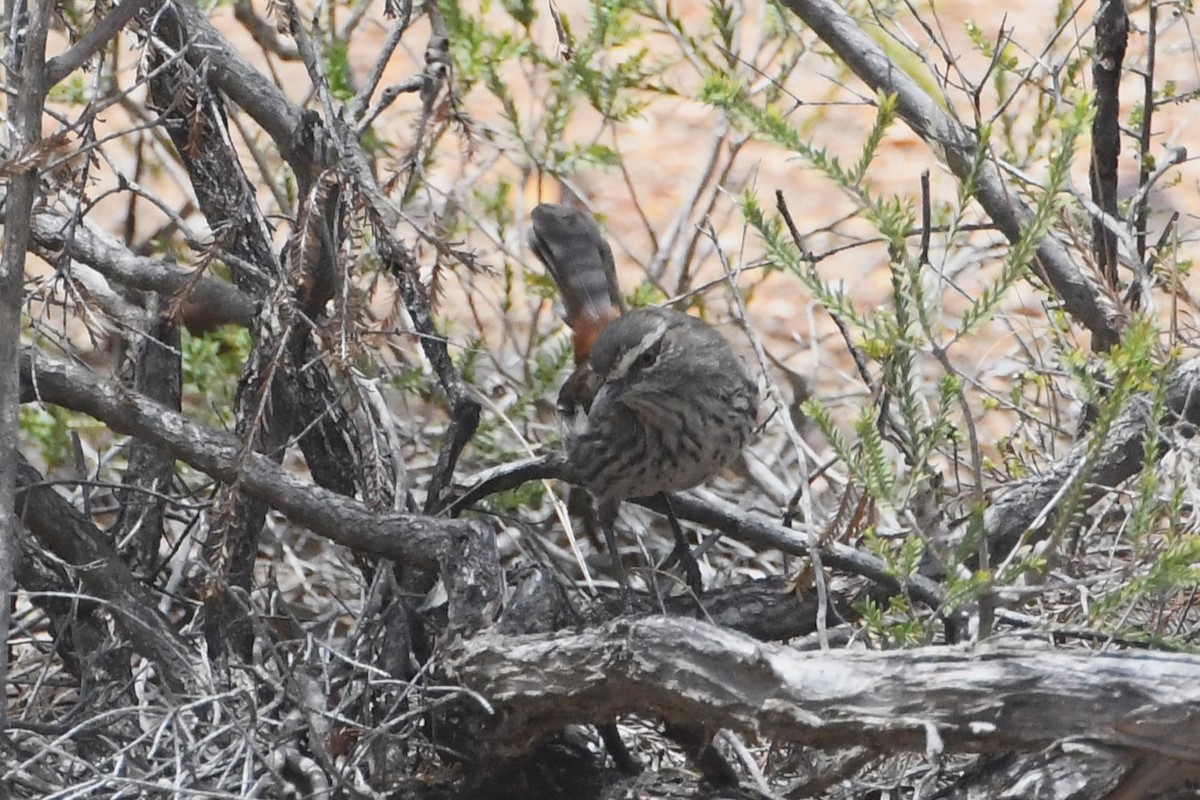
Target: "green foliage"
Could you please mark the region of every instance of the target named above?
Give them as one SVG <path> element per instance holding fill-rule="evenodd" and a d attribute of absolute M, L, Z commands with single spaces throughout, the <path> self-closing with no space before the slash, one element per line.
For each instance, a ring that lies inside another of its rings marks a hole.
<path fill-rule="evenodd" d="M 487 351 L 485 343 L 479 337 L 470 337 L 455 360 L 458 369 L 464 380 L 468 383 L 477 383 L 477 371 L 481 359 Z"/>
<path fill-rule="evenodd" d="M 476 200 L 480 205 L 482 212 L 497 225 L 498 232 L 501 236 L 516 223 L 513 207 L 516 188 L 513 183 L 502 177 L 489 187 L 476 188 L 473 193 Z"/>
<path fill-rule="evenodd" d="M 543 506 L 547 493 L 545 483 L 541 481 L 530 481 L 514 489 L 499 493 L 487 499 L 485 506 L 491 513 L 503 515 L 528 513 L 529 509 L 535 509 Z"/>
<path fill-rule="evenodd" d="M 867 490 L 873 499 L 890 507 L 895 503 L 895 483 L 891 464 L 875 416 L 874 409 L 868 406 L 861 410 L 854 424 L 854 430 L 858 437 L 859 456 L 848 464 L 858 480 Z"/>
<path fill-rule="evenodd" d="M 744 462 L 706 485 L 741 512 L 793 526 L 793 540 L 829 553 L 831 600 L 854 594 L 858 637 L 879 648 L 940 643 L 944 616 L 1000 608 L 1041 621 L 1057 639 L 1082 625 L 1161 647 L 1185 646 L 1200 569 L 1195 432 L 1168 413 L 1169 375 L 1195 351 L 1189 227 L 1122 240 L 1121 284 L 1134 273 L 1148 296 L 1104 285 L 1090 257 L 1085 190 L 1092 106 L 1089 7 L 1062 0 L 1031 10 L 1038 24 L 966 25 L 967 42 L 949 42 L 931 3 L 854 0 L 843 4 L 900 72 L 963 125 L 960 141 L 916 142 L 947 130 L 934 119 L 911 119 L 910 95 L 863 94 L 861 77 L 779 2 L 615 0 L 563 5 L 532 0 L 439 1 L 440 15 L 419 3 L 375 99 L 383 101 L 355 152 L 336 120 L 373 55 L 353 48 L 389 35 L 382 5 L 338 0 L 302 11 L 335 107 L 298 85 L 283 88 L 325 121 L 340 186 L 322 232 L 332 235 L 344 292 L 304 330 L 344 393 L 322 419 L 359 435 L 355 481 L 373 513 L 418 509 L 446 452 L 450 403 L 439 377 L 441 340 L 482 415 L 441 499 L 456 495 L 485 468 L 561 448 L 553 400 L 575 363 L 570 334 L 549 308 L 558 295 L 525 241 L 532 203 L 576 196 L 607 211 L 629 307 L 668 302 L 751 342 L 763 392 L 761 427 Z M 140 290 L 97 292 L 126 279 L 108 269 L 85 276 L 90 225 L 112 219 L 132 252 L 167 254 L 203 275 L 228 278 L 220 257 L 258 219 L 276 247 L 292 232 L 299 187 L 314 177 L 281 165 L 278 131 L 240 124 L 230 140 L 261 180 L 262 215 L 219 221 L 201 183 L 188 192 L 182 166 L 164 164 L 157 113 L 145 106 L 129 56 L 111 42 L 109 52 L 52 89 L 51 128 L 75 131 L 88 149 L 41 171 L 39 208 L 63 210 L 78 246 L 39 249 L 59 272 L 27 272 L 24 338 L 110 377 L 104 358 L 136 333 Z M 463 761 L 425 736 L 432 661 L 407 682 L 381 681 L 356 665 L 389 662 L 373 623 L 387 622 L 389 569 L 352 569 L 345 548 L 322 547 L 297 515 L 265 532 L 255 570 L 242 611 L 297 610 L 284 622 L 348 654 L 315 697 L 346 702 L 316 709 L 349 730 L 378 730 L 349 747 L 384 752 L 439 755 L 409 760 L 431 780 L 455 782 Z M 172 590 L 170 619 L 180 621 L 229 576 L 220 533 L 238 509 L 203 476 L 184 466 L 166 487 L 164 565 L 133 565 L 149 585 Z M 535 553 L 584 620 L 596 619 L 604 599 L 577 595 L 592 538 L 581 534 L 570 553 L 546 482 L 534 481 L 483 499 L 475 509 L 506 524 L 496 543 L 504 559 Z M 232 427 L 237 388 L 252 352 L 249 334 L 231 327 L 182 339 L 185 412 L 196 420 Z M 91 419 L 34 403 L 20 408 L 22 445 L 53 467 L 71 463 L 73 430 L 93 425 L 98 478 L 120 480 L 125 454 Z M 1100 354 L 1047 277 L 1037 249 L 1049 235 L 1070 252 L 1096 299 L 1121 314 L 1121 342 Z M 1155 77 L 1135 34 L 1125 74 L 1155 88 L 1126 114 L 1126 173 L 1156 166 L 1137 134 L 1151 129 L 1153 150 L 1177 128 L 1155 112 L 1200 94 Z M 277 752 L 281 718 L 307 719 L 292 694 L 269 715 L 255 696 L 219 707 L 223 734 L 194 731 L 208 753 Z M 27 617 L 12 644 L 24 677 L 14 711 L 30 719 L 80 676 L 58 676 L 67 652 L 38 641 L 46 616 Z M 714 536 L 701 525 L 705 576 L 719 588 L 792 568 L 764 537 Z M 665 526 L 626 503 L 616 532 L 648 556 L 633 575 L 653 588 L 685 591 L 675 575 L 655 572 L 671 542 Z M 983 540 L 998 500 L 1026 480 L 1041 492 L 1011 539 Z M 112 4 L 55 3 L 55 49 L 78 42 Z M 879 761 L 845 780 L 844 794 L 872 783 L 914 795 L 911 763 Z M 117 738 L 87 763 L 56 747 L 83 786 L 117 759 L 147 761 Z M 783 793 L 796 784 L 789 748 L 765 742 L 764 778 Z M 432 331 L 421 308 L 398 309 L 396 278 L 423 280 L 434 306 Z M 893 598 L 843 576 L 845 547 L 869 559 Z M 255 674 L 286 679 L 295 647 L 256 648 Z M 1000 176 L 1017 216 L 988 219 L 979 192 Z M 413 770 L 363 770 L 354 779 L 380 795 Z M 382 270 L 375 225 L 387 224 L 405 252 Z M 264 772 L 257 762 L 209 788 L 230 796 Z M 944 602 L 935 610 L 914 584 L 935 565 Z M 136 493 L 104 492 L 83 509 L 110 525 L 109 496 L 138 503 Z M 355 710 L 395 708 L 410 703 L 395 725 L 354 719 Z M 122 548 L 154 529 L 122 515 Z M 433 591 L 424 603 L 435 636 L 447 599 Z M 1152 28 L 1135 19 L 1134 30 L 1174 35 L 1165 17 L 1189 4 L 1175 3 Z M 295 9 L 270 2 L 254 6 L 274 25 Z M 1110 448 L 1119 441 L 1126 479 L 1114 487 Z M 421 52 L 439 55 L 444 33 L 452 64 L 422 63 Z M 1121 222 L 1141 214 L 1122 185 Z M 1156 203 L 1180 172 L 1170 171 L 1148 196 Z M 159 748 L 160 779 L 172 779 L 169 748 Z M 387 420 L 375 384 L 404 418 Z M 418 86 L 433 67 L 450 82 Z M 38 151 L 9 171 L 39 169 Z M 1049 488 L 1036 482 L 1050 472 L 1070 478 Z M 244 710 L 262 725 L 225 724 Z M 794 219 L 767 199 L 778 188 Z M 1130 439 L 1131 420 L 1151 421 Z M 1032 40 L 1051 21 L 1051 39 Z"/>
<path fill-rule="evenodd" d="M 985 453 L 962 447 L 972 441 L 965 426 L 992 413 L 1024 412 L 1031 398 L 1048 404 L 1052 388 L 1043 370 L 1020 371 L 1005 401 L 968 383 L 955 367 L 955 354 L 997 316 L 1017 285 L 1028 277 L 1038 244 L 1058 221 L 1069 201 L 1069 177 L 1081 158 L 1094 102 L 1088 93 L 1030 93 L 1031 83 L 1045 79 L 1011 42 L 986 40 L 977 27 L 967 26 L 974 45 L 993 62 L 991 78 L 1001 109 L 995 117 L 978 119 L 976 149 L 954 201 L 933 209 L 942 251 L 953 252 L 956 242 L 969 236 L 966 225 L 977 213 L 973 200 L 984 170 L 994 165 L 995 153 L 1038 181 L 1009 176 L 1031 210 L 994 269 L 972 289 L 956 318 L 945 313 L 943 277 L 912 245 L 920 225 L 910 196 L 878 194 L 869 179 L 880 147 L 898 114 L 895 97 L 875 97 L 876 118 L 850 167 L 792 122 L 793 103 L 764 101 L 741 74 L 729 69 L 713 70 L 706 78 L 700 98 L 725 113 L 742 131 L 798 155 L 855 204 L 858 218 L 871 223 L 887 250 L 891 289 L 888 302 L 861 309 L 841 281 L 823 273 L 819 259 L 803 254 L 778 216 L 766 212 L 753 192 L 744 192 L 740 205 L 746 222 L 760 236 L 766 269 L 795 276 L 828 313 L 838 318 L 873 369 L 875 402 L 858 409 L 851 424 L 853 437 L 848 439 L 834 410 L 816 398 L 804 403 L 804 412 L 820 430 L 850 482 L 882 509 L 902 508 L 915 481 L 936 473 L 938 459 L 982 472 L 992 463 Z M 1103 401 L 1095 436 L 1099 443 L 1131 395 L 1154 387 L 1145 381 L 1162 372 L 1149 347 L 1158 334 L 1150 329 L 1129 332 L 1125 343 L 1107 357 L 1104 384 L 1096 381 L 1096 362 L 1066 334 L 1055 334 L 1051 349 L 1088 397 Z M 949 609 L 975 601 L 997 584 L 1045 567 L 1045 559 L 1024 549 L 1008 562 L 1000 576 L 966 569 L 969 578 L 952 580 L 947 588 Z M 1061 537 L 1077 523 L 1090 471 L 1085 467 L 1052 518 L 1053 536 Z M 878 555 L 899 572 L 913 566 L 910 536 L 870 540 Z M 952 576 L 976 556 L 983 509 L 971 504 L 966 539 L 946 569 Z M 1006 471 L 1024 473 L 1034 452 L 1026 439 L 1010 438 L 1001 449 L 1011 454 Z M 903 632 L 905 624 L 877 611 L 867 627 L 888 624 Z M 1064 61 L 1065 75 L 1078 75 L 1084 59 L 1076 52 Z M 1070 331 L 1070 323 L 1052 315 L 1053 330 Z M 1032 108 L 1023 107 L 1025 92 L 1035 97 Z M 1114 380 L 1125 387 L 1114 393 Z"/>
<path fill-rule="evenodd" d="M 638 308 L 653 305 L 661 305 L 667 298 L 661 289 L 654 285 L 649 283 L 642 283 L 635 287 L 633 291 L 626 298 L 627 303 L 630 308 Z"/>
<path fill-rule="evenodd" d="M 411 364 L 402 367 L 393 374 L 390 382 L 392 387 L 402 394 L 406 395 L 419 394 L 424 391 L 426 384 L 426 377 L 424 371 L 419 365 Z"/>
<path fill-rule="evenodd" d="M 531 0 L 501 0 L 504 8 L 513 19 L 527 31 L 536 18 L 537 4 Z"/>
<path fill-rule="evenodd" d="M 727 113 L 730 118 L 763 139 L 800 156 L 829 178 L 831 182 L 851 196 L 857 198 L 865 210 L 871 208 L 872 202 L 863 180 L 887 127 L 895 120 L 895 98 L 880 98 L 876 122 L 865 144 L 861 155 L 852 168 L 846 169 L 837 157 L 829 155 L 825 148 L 812 145 L 788 119 L 786 114 L 773 106 L 760 106 L 753 101 L 743 80 L 735 75 L 714 72 L 708 76 L 699 99 Z"/>
<path fill-rule="evenodd" d="M 20 405 L 19 414 L 19 428 L 22 441 L 36 443 L 46 467 L 50 470 L 70 462 L 72 457 L 71 431 L 81 418 L 59 406 L 28 403 Z"/>
<path fill-rule="evenodd" d="M 649 62 L 649 48 L 644 43 L 644 31 L 638 23 L 632 4 L 619 0 L 593 0 L 589 5 L 589 35 L 580 42 L 575 56 L 567 64 L 567 75 L 574 87 L 586 97 L 593 108 L 611 122 L 627 121 L 639 115 L 646 104 L 639 91 L 651 85 L 662 70 Z M 615 62 L 608 56 L 620 48 L 624 58 Z"/>
<path fill-rule="evenodd" d="M 85 105 L 88 100 L 88 87 L 84 80 L 84 75 L 80 73 L 75 73 L 51 88 L 48 97 L 51 102 L 72 105 Z"/>
<path fill-rule="evenodd" d="M 1042 188 L 1033 198 L 1033 215 L 1022 227 L 1021 235 L 1012 245 L 1005 260 L 1000 278 L 984 289 L 963 318 L 955 334 L 955 339 L 960 339 L 976 331 L 981 324 L 992 317 L 999 305 L 1018 280 L 1026 275 L 1038 243 L 1058 216 L 1063 202 L 1060 192 L 1066 187 L 1080 139 L 1091 120 L 1094 104 L 1089 93 L 1078 98 L 1062 121 L 1063 127 L 1053 155 L 1047 166 L 1047 175 Z"/>
<path fill-rule="evenodd" d="M 756 197 L 748 191 L 742 196 L 741 211 L 748 224 L 760 234 L 765 251 L 764 262 L 768 269 L 777 269 L 786 271 L 798 278 L 818 302 L 832 314 L 841 318 L 856 328 L 868 328 L 872 324 L 857 311 L 844 286 L 827 282 L 818 271 L 815 264 L 802 255 L 787 235 L 782 221 L 777 217 L 767 218 Z"/>
<path fill-rule="evenodd" d="M 550 277 L 544 273 L 539 271 L 527 271 L 524 276 L 526 288 L 530 293 L 541 299 L 552 299 L 557 297 L 557 288 Z"/>
<path fill-rule="evenodd" d="M 830 447 L 841 462 L 848 465 L 854 465 L 857 460 L 854 449 L 845 437 L 830 411 L 815 399 L 811 398 L 802 403 L 802 409 L 806 417 L 812 421 L 826 438 Z"/>
<path fill-rule="evenodd" d="M 193 406 L 192 411 L 202 418 L 226 425 L 232 424 L 237 384 L 252 347 L 250 336 L 247 330 L 233 326 L 223 326 L 200 336 L 194 336 L 185 329 L 181 331 L 182 371 L 182 383 L 185 403 Z"/>
<path fill-rule="evenodd" d="M 566 371 L 573 366 L 573 349 L 568 337 L 562 337 L 557 340 L 549 340 L 546 347 L 540 348 L 535 354 L 527 376 L 535 396 L 549 396 L 553 389 L 560 384 Z"/>
<path fill-rule="evenodd" d="M 521 33 L 485 22 L 453 1 L 440 3 L 447 24 L 457 92 L 462 97 L 479 87 L 499 102 L 509 132 L 534 164 L 553 174 L 568 174 L 586 168 L 613 169 L 620 160 L 614 148 L 594 138 L 589 141 L 566 135 L 567 126 L 581 118 L 586 107 L 598 112 L 605 123 L 626 122 L 640 115 L 647 102 L 645 92 L 673 93 L 661 79 L 666 63 L 656 63 L 646 42 L 647 34 L 640 21 L 643 7 L 627 0 L 596 0 L 588 5 L 587 28 L 578 36 L 566 15 L 559 16 L 565 39 L 560 52 L 543 51 L 527 34 L 540 5 L 514 0 L 502 6 Z M 546 108 L 536 119 L 525 120 L 508 82 L 519 74 L 534 75 L 548 87 Z"/>
<path fill-rule="evenodd" d="M 992 576 L 980 571 L 973 571 L 965 578 L 960 578 L 954 575 L 949 576 L 944 584 L 945 597 L 941 609 L 943 613 L 950 614 L 976 601 L 993 586 Z"/>
<path fill-rule="evenodd" d="M 324 67 L 331 95 L 336 99 L 344 102 L 353 99 L 356 93 L 352 84 L 349 56 L 349 41 L 334 39 L 328 43 L 324 52 L 325 62 Z"/>
<path fill-rule="evenodd" d="M 1200 539 L 1189 516 L 1191 482 L 1176 470 L 1164 475 L 1161 463 L 1150 457 L 1145 462 L 1134 483 L 1132 504 L 1122 535 L 1130 545 L 1139 572 L 1126 578 L 1113 592 L 1093 607 L 1093 620 L 1118 624 L 1128 616 L 1128 607 L 1146 602 L 1165 607 L 1179 593 L 1191 595 L 1200 581 L 1197 555 L 1200 551 Z M 1140 444 L 1142 453 L 1152 454 L 1164 452 L 1166 435 L 1162 422 L 1165 408 L 1166 378 L 1177 364 L 1179 352 L 1160 353 L 1157 327 L 1151 319 L 1135 319 L 1116 348 L 1104 357 L 1104 375 L 1112 399 L 1101 406 L 1094 440 L 1100 443 L 1118 414 L 1117 408 L 1137 403 L 1147 405 L 1148 426 Z M 1162 634 L 1167 631 L 1155 628 L 1151 633 Z"/>
<path fill-rule="evenodd" d="M 1148 317 L 1133 320 L 1124 332 L 1120 344 L 1104 354 L 1103 363 L 1106 376 L 1107 391 L 1100 404 L 1090 432 L 1089 444 L 1084 463 L 1072 480 L 1060 504 L 1053 530 L 1054 538 L 1061 540 L 1069 528 L 1077 524 L 1076 515 L 1082 513 L 1087 488 L 1091 481 L 1095 460 L 1106 444 L 1109 432 L 1129 402 L 1143 402 L 1136 395 L 1152 388 L 1166 378 L 1157 355 L 1157 326 Z"/>
<path fill-rule="evenodd" d="M 932 635 L 928 619 L 917 613 L 903 595 L 895 595 L 888 599 L 888 606 L 884 608 L 871 598 L 867 597 L 856 602 L 853 607 L 862 617 L 861 624 L 875 644 L 882 649 L 894 649 L 917 646 L 929 643 Z"/>

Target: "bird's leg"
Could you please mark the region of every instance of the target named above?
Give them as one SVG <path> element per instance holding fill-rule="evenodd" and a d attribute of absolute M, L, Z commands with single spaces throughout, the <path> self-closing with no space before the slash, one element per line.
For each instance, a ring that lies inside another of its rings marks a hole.
<path fill-rule="evenodd" d="M 642 765 L 636 757 L 632 755 L 621 738 L 616 723 L 609 723 L 596 726 L 605 746 L 617 769 L 624 775 L 631 776 L 639 774 L 642 770 Z"/>
<path fill-rule="evenodd" d="M 661 569 L 668 569 L 677 562 L 682 566 L 686 583 L 697 596 L 702 592 L 702 578 L 698 562 L 691 552 L 690 547 L 678 518 L 674 511 L 670 495 L 664 492 L 659 494 L 665 509 L 666 516 L 673 534 L 675 545 L 671 553 L 661 565 Z"/>
<path fill-rule="evenodd" d="M 623 564 L 617 544 L 614 528 L 619 502 L 603 501 L 598 504 L 597 514 L 614 567 L 615 573 L 627 606 L 632 606 L 633 595 L 631 585 Z"/>
<path fill-rule="evenodd" d="M 572 519 L 578 518 L 581 522 L 581 527 L 585 536 L 597 551 L 601 545 L 596 507 L 591 495 L 584 488 L 572 486 L 569 490 L 567 500 L 568 513 Z"/>
<path fill-rule="evenodd" d="M 682 746 L 687 756 L 699 770 L 705 781 L 714 787 L 737 786 L 739 774 L 713 743 L 713 732 L 700 724 L 667 722 L 664 727 L 664 733 L 669 739 Z"/>

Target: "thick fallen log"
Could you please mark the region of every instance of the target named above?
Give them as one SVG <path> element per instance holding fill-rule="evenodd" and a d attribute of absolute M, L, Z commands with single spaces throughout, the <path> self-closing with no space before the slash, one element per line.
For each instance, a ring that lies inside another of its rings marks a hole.
<path fill-rule="evenodd" d="M 773 742 L 829 748 L 864 746 L 883 752 L 1031 752 L 1068 740 L 1144 756 L 1200 764 L 1200 657 L 1144 651 L 1112 653 L 988 647 L 934 648 L 885 652 L 798 652 L 694 620 L 656 617 L 617 621 L 592 630 L 528 636 L 481 635 L 454 645 L 444 664 L 456 680 L 491 704 L 494 752 L 502 758 L 516 756 L 569 723 L 600 723 L 632 712 L 679 724 L 700 724 L 711 730 L 727 728 Z"/>

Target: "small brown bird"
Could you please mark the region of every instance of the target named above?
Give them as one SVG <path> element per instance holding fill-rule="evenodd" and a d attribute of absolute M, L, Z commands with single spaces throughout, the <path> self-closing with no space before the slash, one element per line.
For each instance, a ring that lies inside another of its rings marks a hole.
<path fill-rule="evenodd" d="M 746 444 L 756 423 L 758 396 L 756 384 L 722 335 L 699 319 L 671 309 L 651 307 L 626 312 L 617 282 L 611 249 L 590 214 L 564 205 L 542 204 L 532 210 L 531 246 L 561 291 L 567 322 L 573 331 L 576 368 L 559 392 L 558 409 L 564 421 L 567 457 L 579 483 L 586 487 L 596 500 L 599 521 L 623 586 L 629 586 L 615 544 L 613 526 L 621 500 L 661 495 L 697 486 L 733 462 Z M 679 557 L 690 559 L 686 542 L 674 516 L 670 513 Z"/>

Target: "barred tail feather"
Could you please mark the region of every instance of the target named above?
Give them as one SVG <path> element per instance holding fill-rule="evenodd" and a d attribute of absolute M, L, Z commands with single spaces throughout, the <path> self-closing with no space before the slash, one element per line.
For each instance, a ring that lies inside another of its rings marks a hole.
<path fill-rule="evenodd" d="M 533 209 L 529 244 L 557 285 L 563 300 L 568 325 L 576 332 L 576 362 L 585 360 L 596 337 L 605 326 L 623 312 L 624 306 L 617 282 L 612 252 L 593 218 L 585 212 L 565 205 L 541 204 Z"/>

